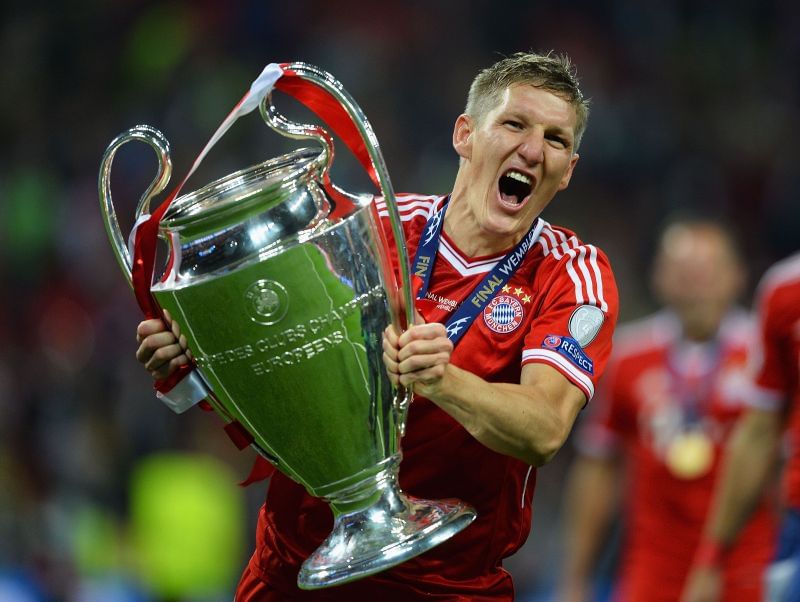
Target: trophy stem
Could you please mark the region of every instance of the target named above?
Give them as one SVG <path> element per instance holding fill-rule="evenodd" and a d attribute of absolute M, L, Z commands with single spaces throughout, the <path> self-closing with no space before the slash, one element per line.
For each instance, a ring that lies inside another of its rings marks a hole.
<path fill-rule="evenodd" d="M 358 487 L 368 505 L 360 509 L 335 514 L 333 529 L 321 546 L 304 562 L 298 576 L 298 586 L 302 589 L 311 590 L 349 582 L 381 571 L 401 563 L 430 549 L 461 531 L 475 519 L 476 515 L 471 507 L 458 500 L 429 501 L 406 496 L 400 489 L 397 482 L 397 465 L 393 463 L 373 479 L 372 492 L 366 492 L 363 483 Z M 348 505 L 353 503 L 353 489 L 349 489 L 326 497 L 335 509 L 339 500 L 347 500 Z"/>

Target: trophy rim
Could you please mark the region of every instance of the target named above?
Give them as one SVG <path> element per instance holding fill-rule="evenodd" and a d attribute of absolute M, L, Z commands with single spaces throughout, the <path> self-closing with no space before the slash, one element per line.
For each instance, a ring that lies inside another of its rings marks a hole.
<path fill-rule="evenodd" d="M 161 230 L 178 231 L 188 226 L 195 227 L 208 220 L 217 219 L 230 212 L 248 211 L 251 205 L 248 201 L 263 203 L 263 193 L 290 190 L 298 186 L 315 172 L 323 167 L 325 156 L 323 149 L 300 148 L 224 176 L 196 190 L 181 196 L 174 200 L 161 222 Z M 279 202 L 282 196 L 275 194 L 275 204 Z"/>
<path fill-rule="evenodd" d="M 372 199 L 369 195 L 353 196 L 356 209 L 351 214 L 326 224 L 317 217 L 307 228 L 298 231 L 262 248 L 253 251 L 237 260 L 198 276 L 187 278 L 183 277 L 176 280 L 162 279 L 153 283 L 150 291 L 157 292 L 176 291 L 198 285 L 239 270 L 248 268 L 255 264 L 263 262 L 302 244 L 313 243 L 320 237 L 325 235 L 331 228 L 356 219 L 361 212 L 367 210 Z M 183 259 L 170 269 L 174 270 L 182 263 Z M 326 485 L 326 490 L 332 485 Z"/>

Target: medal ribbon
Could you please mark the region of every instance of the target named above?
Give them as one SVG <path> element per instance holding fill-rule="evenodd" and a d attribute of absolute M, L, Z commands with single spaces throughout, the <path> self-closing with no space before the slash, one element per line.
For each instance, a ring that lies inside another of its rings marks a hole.
<path fill-rule="evenodd" d="M 513 249 L 506 254 L 473 289 L 450 317 L 445 324 L 449 340 L 456 346 L 476 318 L 485 308 L 495 295 L 494 291 L 501 288 L 511 279 L 538 238 L 545 223 L 538 217 L 526 233 Z M 423 233 L 423 238 L 417 248 L 412 266 L 412 277 L 415 287 L 419 282 L 420 286 L 416 299 L 424 299 L 427 293 L 435 261 L 438 251 L 445 213 L 450 198 L 448 197 L 439 211 L 429 218 Z"/>
<path fill-rule="evenodd" d="M 694 378 L 686 374 L 691 368 L 682 369 L 678 366 L 679 358 L 679 349 L 675 348 L 669 353 L 667 361 L 667 370 L 674 390 L 680 401 L 684 417 L 684 427 L 693 427 L 699 424 L 702 412 L 709 403 L 709 397 L 720 370 L 722 362 L 722 350 L 719 341 L 709 343 L 711 349 L 703 349 L 700 361 L 710 361 L 711 365 Z"/>

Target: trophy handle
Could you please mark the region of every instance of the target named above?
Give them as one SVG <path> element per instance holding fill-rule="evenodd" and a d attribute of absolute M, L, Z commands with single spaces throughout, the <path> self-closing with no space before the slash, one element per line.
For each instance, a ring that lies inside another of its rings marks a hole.
<path fill-rule="evenodd" d="M 332 139 L 325 129 L 316 125 L 295 123 L 289 120 L 279 112 L 272 102 L 272 92 L 270 92 L 259 105 L 260 112 L 264 121 L 275 131 L 284 136 L 294 139 L 311 139 L 318 143 L 322 148 L 320 155 L 314 160 L 311 169 L 319 172 L 324 181 L 328 181 L 327 175 L 334 157 L 334 149 Z M 325 200 L 319 205 L 320 214 L 327 215 L 330 209 L 329 203 Z"/>
<path fill-rule="evenodd" d="M 298 77 L 315 85 L 332 96 L 344 110 L 360 136 L 375 173 L 376 181 L 387 207 L 397 252 L 400 276 L 400 298 L 397 303 L 390 304 L 393 324 L 401 330 L 406 326 L 414 323 L 414 302 L 410 279 L 409 261 L 404 235 L 392 185 L 378 141 L 372 127 L 361 108 L 337 80 L 330 74 L 312 65 L 300 61 L 283 65 L 284 70 L 294 72 Z M 333 149 L 330 135 L 322 127 L 293 123 L 278 112 L 272 103 L 272 92 L 261 101 L 260 110 L 263 118 L 270 127 L 280 134 L 293 138 L 313 138 L 322 145 L 324 159 L 323 174 L 327 172 L 333 157 Z M 395 402 L 400 432 L 404 434 L 407 411 L 413 395 L 411 389 L 399 388 Z"/>
<path fill-rule="evenodd" d="M 118 263 L 130 286 L 132 286 L 132 261 L 127 242 L 121 231 L 117 218 L 110 189 L 110 175 L 113 159 L 118 149 L 124 144 L 133 140 L 141 141 L 150 145 L 156 153 L 159 161 L 158 172 L 139 200 L 135 215 L 135 221 L 148 212 L 151 200 L 165 188 L 169 181 L 172 169 L 169 144 L 163 134 L 155 128 L 145 125 L 137 125 L 116 137 L 108 146 L 102 159 L 98 185 L 101 209 L 105 227 Z"/>

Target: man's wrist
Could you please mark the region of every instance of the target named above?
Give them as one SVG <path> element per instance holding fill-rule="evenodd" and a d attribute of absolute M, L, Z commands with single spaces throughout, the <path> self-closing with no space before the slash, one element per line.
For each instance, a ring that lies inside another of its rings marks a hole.
<path fill-rule="evenodd" d="M 720 541 L 709 538 L 703 538 L 700 542 L 696 550 L 693 562 L 694 567 L 707 568 L 716 568 L 720 567 L 724 564 L 730 550 L 730 546 Z"/>

